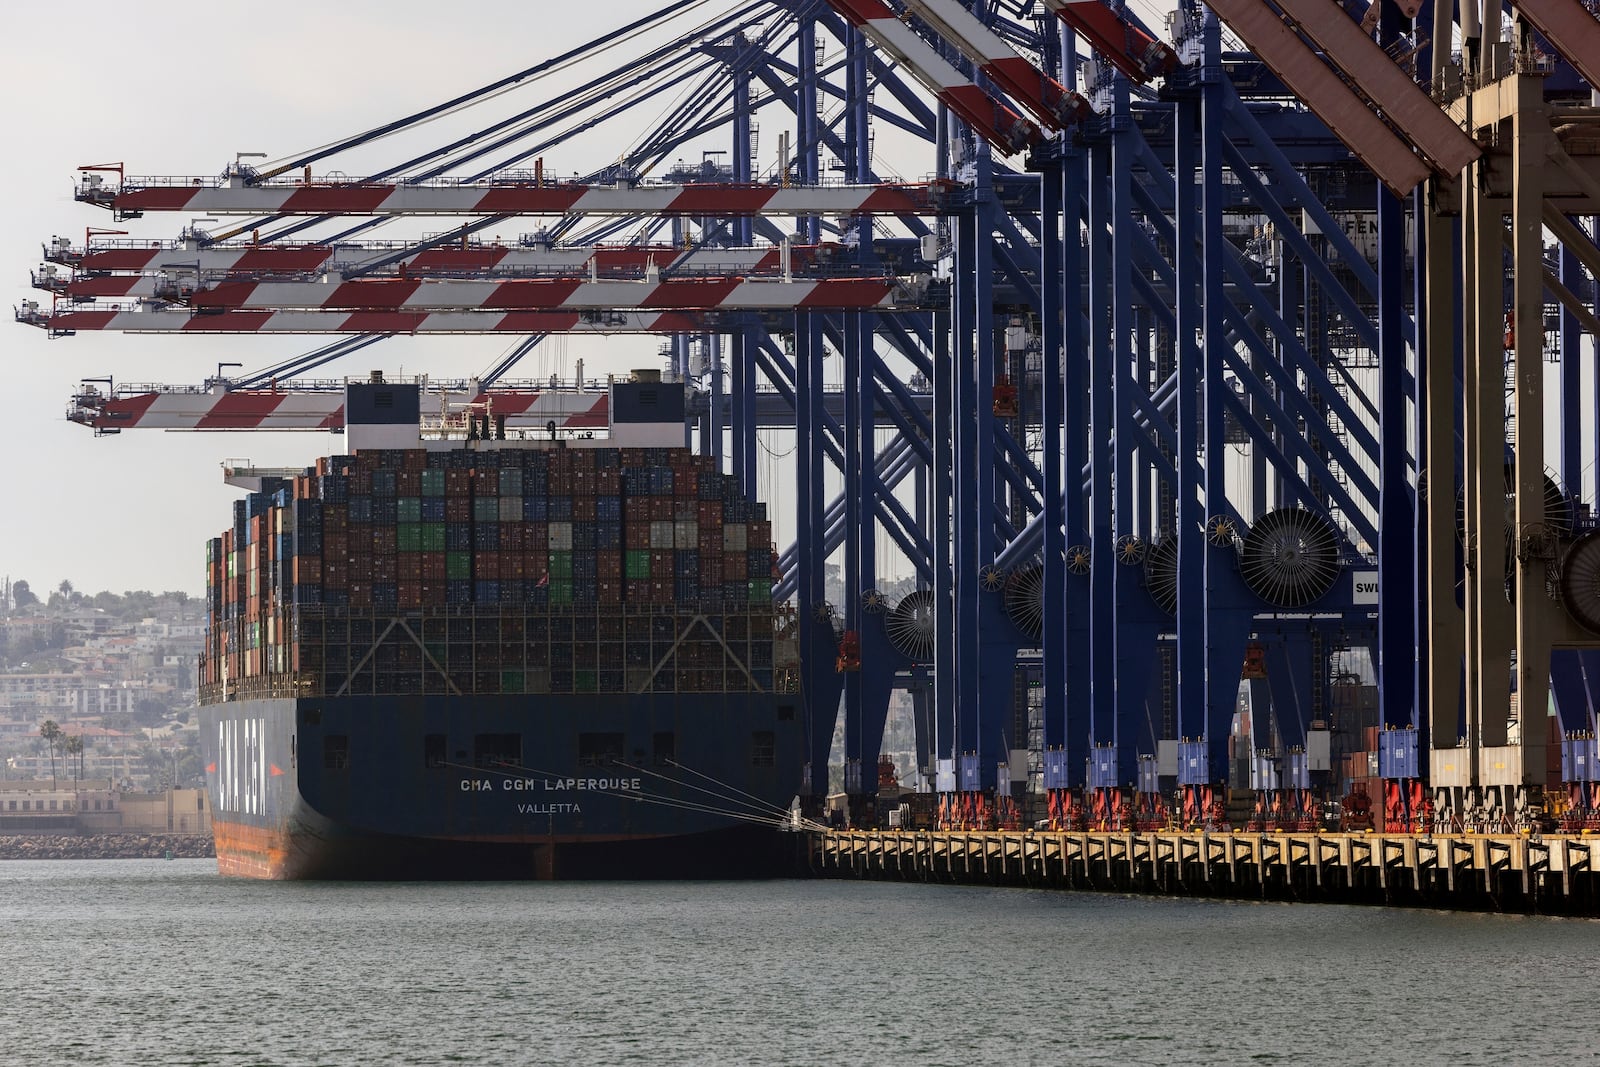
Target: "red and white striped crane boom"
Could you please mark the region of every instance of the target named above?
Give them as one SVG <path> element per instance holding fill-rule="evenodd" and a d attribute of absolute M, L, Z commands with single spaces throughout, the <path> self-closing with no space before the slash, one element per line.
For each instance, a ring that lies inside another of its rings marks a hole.
<path fill-rule="evenodd" d="M 71 399 L 67 419 L 93 429 L 100 435 L 131 429 L 154 429 L 178 431 L 270 430 L 339 431 L 344 428 L 345 381 L 330 380 L 241 389 L 215 382 L 200 386 L 126 385 L 103 389 L 89 385 Z M 470 410 L 504 419 L 508 430 L 545 430 L 552 421 L 560 431 L 589 430 L 607 427 L 609 403 L 604 383 L 562 382 L 507 382 L 483 389 L 476 380 L 429 382 L 424 390 L 426 413 L 433 415 Z"/>
<path fill-rule="evenodd" d="M 1092 47 L 1123 73 L 1138 82 L 1145 83 L 1170 73 L 1179 66 L 1180 60 L 1175 50 L 1157 37 L 1122 3 L 1110 4 L 1101 0 L 1043 0 L 1045 6 L 1087 40 Z"/>
<path fill-rule="evenodd" d="M 1062 85 L 1016 51 L 956 0 L 903 0 L 907 9 L 960 51 L 1014 101 L 1032 113 L 1040 122 L 1054 130 L 1070 128 L 1089 118 L 1094 112 L 1085 98 Z"/>
<path fill-rule="evenodd" d="M 937 98 L 968 123 L 979 136 L 1005 154 L 1013 154 L 1037 144 L 1043 138 L 1039 128 L 963 75 L 880 0 L 828 0 L 829 5 L 840 15 L 863 32 L 878 49 L 898 61 Z"/>
<path fill-rule="evenodd" d="M 249 168 L 232 163 L 221 176 L 125 176 L 117 184 L 107 184 L 100 169 L 85 170 L 75 192 L 76 200 L 111 210 L 118 219 L 135 218 L 147 212 L 179 212 L 199 215 L 516 216 L 696 216 L 733 217 L 783 215 L 937 214 L 941 208 L 944 188 L 939 182 L 818 185 L 712 183 L 696 184 L 619 183 L 611 185 L 548 181 L 542 175 L 510 176 L 485 181 L 439 178 L 413 184 L 392 180 L 303 176 L 257 181 Z"/>
<path fill-rule="evenodd" d="M 630 245 L 555 245 L 537 242 L 506 244 L 495 242 L 449 243 L 420 249 L 410 241 L 390 241 L 286 244 L 244 242 L 156 241 L 101 241 L 83 247 L 59 237 L 44 247 L 44 261 L 89 274 L 133 273 L 222 274 L 258 277 L 368 268 L 369 264 L 399 256 L 387 269 L 416 276 L 544 274 L 559 271 L 621 277 L 642 276 L 650 263 L 669 273 L 777 274 L 785 270 L 784 249 L 779 244 L 736 248 L 703 246 L 687 248 L 668 244 Z M 787 269 L 800 274 L 831 263 L 842 251 L 836 243 L 789 246 Z"/>

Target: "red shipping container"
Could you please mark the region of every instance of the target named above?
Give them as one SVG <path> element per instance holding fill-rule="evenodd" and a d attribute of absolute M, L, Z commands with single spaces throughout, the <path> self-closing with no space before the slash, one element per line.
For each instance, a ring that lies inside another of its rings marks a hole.
<path fill-rule="evenodd" d="M 437 582 L 442 583 L 447 580 L 448 573 L 447 554 L 443 552 L 427 552 L 421 554 L 421 577 L 426 582 Z"/>
<path fill-rule="evenodd" d="M 446 469 L 445 474 L 445 496 L 450 497 L 470 497 L 472 489 L 472 477 L 470 471 L 458 469 Z"/>
<path fill-rule="evenodd" d="M 445 520 L 449 523 L 463 523 L 470 522 L 472 518 L 472 499 L 465 495 L 446 497 L 445 502 Z"/>
<path fill-rule="evenodd" d="M 630 514 L 630 521 L 624 526 L 623 537 L 624 547 L 629 550 L 647 550 L 650 546 L 650 529 L 647 519 L 640 518 L 636 519 Z"/>
<path fill-rule="evenodd" d="M 616 604 L 622 601 L 622 580 L 608 580 L 602 579 L 597 584 L 597 598 L 600 603 L 607 604 Z"/>
<path fill-rule="evenodd" d="M 613 496 L 621 494 L 621 468 L 611 467 L 609 468 L 602 468 L 596 472 L 595 485 L 595 491 L 597 495 L 606 496 Z"/>
<path fill-rule="evenodd" d="M 297 556 L 294 561 L 293 568 L 293 580 L 296 585 L 307 584 L 320 584 L 322 580 L 322 560 L 320 556 Z"/>
<path fill-rule="evenodd" d="M 398 580 L 398 570 L 395 556 L 373 556 L 372 561 L 372 574 L 374 582 L 394 582 Z"/>
<path fill-rule="evenodd" d="M 599 581 L 621 581 L 623 564 L 621 553 L 613 550 L 603 550 L 595 552 L 596 572 Z"/>
<path fill-rule="evenodd" d="M 353 589 L 356 584 L 370 585 L 373 580 L 373 557 L 369 555 L 360 555 L 352 558 L 349 563 L 349 581 Z"/>
<path fill-rule="evenodd" d="M 702 527 L 711 524 L 716 524 L 720 526 L 722 519 L 722 505 L 720 501 L 699 500 L 697 504 L 697 518 Z"/>
<path fill-rule="evenodd" d="M 421 476 L 420 469 L 408 468 L 403 468 L 396 472 L 396 495 L 400 497 L 419 497 L 421 493 Z"/>
<path fill-rule="evenodd" d="M 505 553 L 522 553 L 526 548 L 526 526 L 519 522 L 505 522 L 500 524 L 500 550 Z"/>
<path fill-rule="evenodd" d="M 591 495 L 575 495 L 572 499 L 572 513 L 573 521 L 580 522 L 594 522 L 596 517 L 596 505 L 595 498 Z"/>
<path fill-rule="evenodd" d="M 673 498 L 665 496 L 648 497 L 648 508 L 650 521 L 672 521 L 674 517 Z"/>
<path fill-rule="evenodd" d="M 725 581 L 743 581 L 748 579 L 747 556 L 742 552 L 733 552 L 726 554 L 723 558 Z"/>
<path fill-rule="evenodd" d="M 500 558 L 500 579 L 505 580 L 520 580 L 526 577 L 526 559 L 522 553 L 510 553 L 503 551 Z"/>
<path fill-rule="evenodd" d="M 372 541 L 374 553 L 392 555 L 397 552 L 397 529 L 394 525 L 374 527 Z"/>
<path fill-rule="evenodd" d="M 423 577 L 421 553 L 400 553 L 395 557 L 395 568 L 396 580 L 400 582 L 420 583 Z"/>
<path fill-rule="evenodd" d="M 500 554 L 495 552 L 477 552 L 474 557 L 474 575 L 477 580 L 497 580 L 501 577 L 500 564 Z"/>
<path fill-rule="evenodd" d="M 423 603 L 422 595 L 422 586 L 420 582 L 411 582 L 403 581 L 397 584 L 397 604 L 403 608 L 414 608 L 421 607 Z"/>
<path fill-rule="evenodd" d="M 359 463 L 360 456 L 358 459 L 358 467 L 355 473 L 350 477 L 349 492 L 353 495 L 370 495 L 372 491 L 372 480 L 371 471 L 362 469 Z"/>
<path fill-rule="evenodd" d="M 665 580 L 651 579 L 651 601 L 655 603 L 669 604 L 674 602 L 673 583 L 670 578 Z"/>
<path fill-rule="evenodd" d="M 749 549 L 758 550 L 765 547 L 771 547 L 771 524 L 769 520 L 754 521 L 747 524 L 748 529 L 747 536 Z"/>
<path fill-rule="evenodd" d="M 651 584 L 648 580 L 640 579 L 626 579 L 624 585 L 624 591 L 625 599 L 631 602 L 645 603 L 650 601 L 652 593 Z"/>
<path fill-rule="evenodd" d="M 698 474 L 692 470 L 681 470 L 674 472 L 673 483 L 673 492 L 675 497 L 682 498 L 694 498 L 698 491 Z"/>
<path fill-rule="evenodd" d="M 349 598 L 351 607 L 370 607 L 372 603 L 372 590 L 370 582 L 352 580 L 349 589 Z"/>

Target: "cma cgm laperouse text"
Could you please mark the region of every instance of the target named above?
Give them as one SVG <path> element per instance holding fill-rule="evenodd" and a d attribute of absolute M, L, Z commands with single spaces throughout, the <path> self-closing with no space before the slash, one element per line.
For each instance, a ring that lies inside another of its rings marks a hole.
<path fill-rule="evenodd" d="M 420 387 L 377 379 L 347 385 L 348 456 L 327 457 L 303 472 L 231 469 L 230 480 L 253 491 L 236 504 L 233 527 L 208 545 L 209 632 L 201 669 L 201 720 L 220 871 L 260 878 L 618 878 L 771 876 L 791 870 L 797 842 L 778 828 L 801 784 L 802 739 L 790 619 L 772 606 L 772 545 L 766 513 L 707 461 L 682 448 L 683 389 L 647 380 L 612 384 L 603 391 L 512 396 L 551 425 L 522 439 L 494 415 L 442 416 L 431 438 L 419 439 Z"/>

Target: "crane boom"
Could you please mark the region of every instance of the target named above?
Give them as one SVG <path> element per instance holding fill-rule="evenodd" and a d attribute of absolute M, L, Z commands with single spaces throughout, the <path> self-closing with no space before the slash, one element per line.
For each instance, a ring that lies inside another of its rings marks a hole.
<path fill-rule="evenodd" d="M 939 182 L 809 186 L 719 183 L 682 185 L 649 183 L 602 185 L 525 179 L 471 181 L 443 178 L 416 184 L 355 178 L 254 181 L 247 170 L 232 164 L 221 177 L 124 177 L 119 185 L 107 185 L 101 172 L 85 172 L 75 190 L 76 200 L 111 210 L 118 219 L 138 217 L 146 212 L 179 212 L 204 215 L 316 216 L 321 215 L 485 216 L 489 215 L 684 216 L 734 217 L 780 215 L 936 214 L 941 209 L 943 186 Z"/>
<path fill-rule="evenodd" d="M 1175 50 L 1157 37 L 1123 4 L 1109 4 L 1100 0 L 1044 0 L 1044 4 L 1085 39 L 1115 67 L 1130 78 L 1145 83 L 1170 73 L 1179 66 L 1179 58 Z"/>
<path fill-rule="evenodd" d="M 681 310 L 849 309 L 892 308 L 911 295 L 912 287 L 893 278 L 856 278 L 784 280 L 713 276 L 666 280 L 656 277 L 641 281 L 592 281 L 576 278 L 465 281 L 425 279 L 354 280 L 328 284 L 316 281 L 225 282 L 186 294 L 186 304 L 200 312 L 249 310 L 318 309 L 439 311 L 644 310 Z"/>
<path fill-rule="evenodd" d="M 641 276 L 652 261 L 665 273 L 776 274 L 785 268 L 781 246 L 683 248 L 672 245 L 608 245 L 554 246 L 546 244 L 455 243 L 417 250 L 412 242 L 341 242 L 337 244 L 283 244 L 122 241 L 75 247 L 60 237 L 44 247 L 44 261 L 73 268 L 83 274 L 158 272 L 266 276 L 364 268 L 377 261 L 401 255 L 389 269 L 413 275 L 575 273 L 593 271 L 600 276 Z M 796 272 L 840 265 L 840 245 L 826 244 L 790 246 L 788 268 Z"/>
<path fill-rule="evenodd" d="M 1038 128 L 956 70 L 930 45 L 880 0 L 828 0 L 829 6 L 863 32 L 879 49 L 899 62 L 936 97 L 968 123 L 978 135 L 1005 154 L 1014 154 L 1039 142 L 1043 136 Z"/>
<path fill-rule="evenodd" d="M 91 386 L 72 398 L 66 418 L 103 434 L 133 429 L 156 429 L 174 431 L 285 430 L 338 432 L 344 428 L 345 382 L 333 381 L 237 390 L 218 383 L 201 386 L 125 386 L 105 392 Z M 528 381 L 485 389 L 470 381 L 432 384 L 426 394 L 431 404 L 444 411 L 478 410 L 504 419 L 508 429 L 543 430 L 552 422 L 561 430 L 588 429 L 606 425 L 607 395 L 600 385 L 584 390 L 581 384 L 563 383 L 549 389 Z"/>
<path fill-rule="evenodd" d="M 906 7 L 957 48 L 1016 102 L 1025 108 L 1042 123 L 1056 130 L 1070 128 L 1089 118 L 1094 112 L 1085 98 L 1062 85 L 1016 51 L 966 8 L 952 0 L 904 0 Z"/>
<path fill-rule="evenodd" d="M 564 311 L 355 311 L 339 310 L 194 312 L 185 308 L 146 309 L 138 305 L 91 306 L 47 313 L 26 303 L 16 313 L 17 321 L 46 328 L 53 336 L 66 336 L 81 331 L 106 331 L 131 333 L 290 334 L 453 334 L 610 333 L 645 334 L 699 332 L 707 328 L 706 316 L 678 311 L 596 312 Z"/>

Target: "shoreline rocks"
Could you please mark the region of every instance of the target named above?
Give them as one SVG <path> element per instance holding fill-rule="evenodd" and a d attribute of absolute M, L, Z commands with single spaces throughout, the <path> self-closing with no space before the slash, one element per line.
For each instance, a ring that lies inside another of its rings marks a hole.
<path fill-rule="evenodd" d="M 0 860 L 27 859 L 163 859 L 170 853 L 173 858 L 215 858 L 214 841 L 210 835 L 121 833 L 85 835 L 25 834 L 0 835 Z"/>

